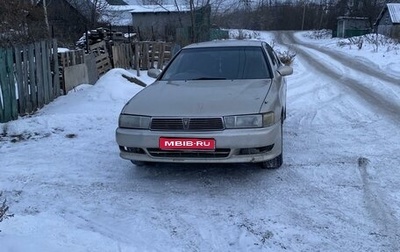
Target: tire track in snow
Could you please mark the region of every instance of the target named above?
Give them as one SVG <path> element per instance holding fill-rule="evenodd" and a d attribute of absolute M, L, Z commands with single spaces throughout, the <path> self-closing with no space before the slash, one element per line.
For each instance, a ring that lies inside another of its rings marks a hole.
<path fill-rule="evenodd" d="M 400 234 L 398 229 L 400 225 L 399 221 L 391 213 L 392 211 L 387 204 L 383 201 L 384 197 L 379 191 L 370 178 L 371 177 L 368 171 L 369 163 L 369 159 L 361 157 L 358 160 L 358 168 L 362 180 L 365 202 L 365 206 L 368 211 L 378 227 L 380 228 L 379 233 L 375 233 L 374 235 L 387 237 L 390 243 L 390 251 L 400 251 Z"/>
<path fill-rule="evenodd" d="M 400 105 L 396 102 L 389 100 L 385 95 L 376 92 L 368 87 L 368 84 L 364 83 L 365 77 L 356 79 L 333 70 L 326 62 L 321 62 L 308 50 L 304 49 L 304 46 L 298 44 L 291 32 L 282 33 L 282 32 L 275 35 L 278 43 L 286 45 L 290 45 L 296 48 L 297 54 L 301 54 L 312 68 L 333 79 L 339 85 L 349 88 L 364 101 L 368 103 L 370 106 L 386 116 L 396 123 L 400 123 L 400 117 L 398 111 L 400 111 Z M 364 66 L 360 68 L 360 62 L 354 61 L 350 58 L 338 55 L 333 52 L 328 53 L 318 48 L 313 48 L 323 54 L 328 55 L 333 61 L 337 61 L 339 63 L 345 61 L 352 61 L 351 64 L 346 65 L 347 68 L 360 73 L 360 76 L 368 76 L 374 78 L 378 78 L 381 80 L 391 83 L 398 83 L 399 80 L 381 73 L 376 74 L 377 70 L 371 67 Z M 311 47 L 308 44 L 307 47 Z"/>
<path fill-rule="evenodd" d="M 279 44 L 292 44 L 296 49 L 298 55 L 301 55 L 314 70 L 321 73 L 334 80 L 334 84 L 348 88 L 356 95 L 361 97 L 373 109 L 382 114 L 390 120 L 396 123 L 400 122 L 400 118 L 398 114 L 400 110 L 400 105 L 393 101 L 380 92 L 374 91 L 367 82 L 369 78 L 373 78 L 385 81 L 385 85 L 398 87 L 400 83 L 398 79 L 384 73 L 349 57 L 315 46 L 307 44 L 307 48 L 303 45 L 297 43 L 291 32 L 275 34 Z M 400 241 L 399 220 L 393 215 L 393 211 L 385 200 L 385 193 L 379 191 L 379 185 L 375 184 L 369 170 L 369 160 L 361 157 L 358 161 L 358 171 L 361 178 L 364 203 L 364 207 L 377 228 L 377 232 L 370 232 L 378 239 L 386 240 L 387 244 L 385 244 L 387 251 L 400 251 Z M 329 60 L 320 61 L 317 55 L 313 54 L 313 51 L 317 51 Z M 356 78 L 348 75 L 351 71 L 358 73 L 360 77 Z M 335 69 L 330 66 L 328 61 L 338 62 L 331 65 L 334 67 L 340 65 L 340 69 Z M 342 62 L 346 62 L 346 64 L 339 64 Z M 345 73 L 341 72 L 344 69 Z"/>
<path fill-rule="evenodd" d="M 293 33 L 285 33 L 285 37 L 292 41 L 289 43 L 296 44 L 306 46 L 313 49 L 318 51 L 332 58 L 336 61 L 341 62 L 349 62 L 346 64 L 346 68 L 360 72 L 362 72 L 366 75 L 375 77 L 392 84 L 396 86 L 400 86 L 399 77 L 393 76 L 388 73 L 385 73 L 380 69 L 367 64 L 367 63 L 353 58 L 355 57 L 345 55 L 340 53 L 334 52 L 333 51 L 316 45 L 310 44 L 305 43 L 300 41 L 293 36 Z M 281 43 L 283 38 L 279 38 Z"/>

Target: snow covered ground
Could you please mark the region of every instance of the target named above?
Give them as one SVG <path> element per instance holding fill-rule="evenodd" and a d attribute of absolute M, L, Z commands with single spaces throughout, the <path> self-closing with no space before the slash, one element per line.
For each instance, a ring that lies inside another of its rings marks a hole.
<path fill-rule="evenodd" d="M 114 137 L 119 112 L 126 101 L 142 88 L 124 79 L 121 75 L 135 76 L 135 72 L 121 69 L 111 70 L 94 85 L 81 85 L 67 95 L 60 97 L 34 115 L 0 125 L 0 210 L 4 199 L 9 209 L 0 224 L 0 251 L 233 251 L 400 251 L 400 193 L 398 189 L 400 160 L 398 153 L 400 145 L 400 111 L 387 111 L 341 83 L 346 80 L 336 76 L 349 76 L 379 96 L 386 97 L 394 108 L 400 107 L 400 82 L 389 82 L 355 70 L 316 49 L 306 48 L 305 43 L 350 56 L 361 64 L 366 62 L 392 76 L 400 76 L 399 50 L 380 47 L 376 50 L 366 42 L 360 51 L 354 46 L 337 46 L 339 39 L 311 39 L 305 31 L 294 34 L 303 45 L 276 44 L 277 49 L 297 48 L 309 53 L 323 65 L 328 65 L 336 75 L 323 74 L 304 54 L 298 54 L 294 62 L 294 74 L 288 78 L 288 116 L 284 128 L 284 164 L 279 170 L 263 170 L 251 165 L 160 165 L 149 167 L 136 167 L 119 157 Z M 258 38 L 270 42 L 275 40 L 276 33 L 259 32 Z M 149 84 L 153 81 L 143 73 L 140 78 Z"/>

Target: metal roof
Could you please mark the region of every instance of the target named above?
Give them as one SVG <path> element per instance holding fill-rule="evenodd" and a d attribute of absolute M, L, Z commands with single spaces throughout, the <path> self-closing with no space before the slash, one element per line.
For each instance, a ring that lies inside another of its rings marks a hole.
<path fill-rule="evenodd" d="M 400 23 L 400 3 L 388 3 L 387 5 L 390 16 L 393 23 Z"/>
<path fill-rule="evenodd" d="M 190 11 L 190 7 L 185 5 L 186 6 L 172 5 L 128 5 L 133 9 L 129 12 L 134 13 L 151 13 L 180 12 L 188 12 Z"/>

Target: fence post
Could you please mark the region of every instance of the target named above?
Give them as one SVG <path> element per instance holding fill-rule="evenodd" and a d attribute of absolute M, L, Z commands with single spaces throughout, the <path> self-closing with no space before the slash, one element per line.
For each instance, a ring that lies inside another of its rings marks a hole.
<path fill-rule="evenodd" d="M 16 80 L 17 87 L 18 93 L 18 109 L 20 114 L 25 114 L 26 105 L 25 94 L 25 89 L 23 77 L 24 76 L 23 69 L 23 60 L 21 56 L 21 51 L 23 50 L 22 46 L 18 46 L 14 47 L 15 62 Z"/>
<path fill-rule="evenodd" d="M 138 42 L 136 42 L 135 45 L 135 50 L 134 48 L 135 52 L 134 51 L 135 55 L 135 67 L 137 71 L 137 76 L 140 76 L 140 49 L 141 51 L 140 46 Z"/>
<path fill-rule="evenodd" d="M 35 51 L 36 67 L 37 85 L 37 92 L 38 104 L 38 108 L 40 108 L 44 106 L 44 89 L 42 65 L 41 49 L 40 42 L 36 42 L 34 45 L 35 47 Z"/>
<path fill-rule="evenodd" d="M 35 48 L 33 44 L 30 44 L 28 48 L 28 56 L 30 60 L 29 61 L 29 66 L 30 74 L 29 72 L 30 78 L 29 76 L 30 84 L 30 97 L 32 105 L 32 110 L 36 110 L 38 107 L 37 87 L 38 83 L 37 82 L 37 78 L 36 69 L 37 67 L 35 63 L 35 60 L 33 60 L 35 57 Z"/>
<path fill-rule="evenodd" d="M 41 53 L 41 59 L 42 57 L 41 63 L 42 77 L 44 93 L 44 104 L 48 104 L 49 102 L 49 92 L 50 92 L 49 88 L 48 77 L 47 73 L 48 65 L 46 59 L 48 59 L 47 50 L 45 49 L 47 49 L 45 41 L 41 41 L 40 43 Z"/>
<path fill-rule="evenodd" d="M 58 52 L 58 48 L 57 41 L 58 40 L 54 39 L 52 41 L 52 68 L 51 70 L 53 74 L 53 78 L 52 83 L 53 81 L 53 86 L 54 94 L 53 92 L 54 97 L 56 97 L 60 96 L 61 91 L 60 93 L 61 88 L 60 85 L 59 71 Z"/>

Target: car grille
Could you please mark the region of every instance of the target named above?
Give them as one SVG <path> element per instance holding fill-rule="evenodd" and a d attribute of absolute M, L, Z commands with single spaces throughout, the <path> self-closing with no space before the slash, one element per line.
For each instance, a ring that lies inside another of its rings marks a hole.
<path fill-rule="evenodd" d="M 229 156 L 230 150 L 225 148 L 217 149 L 211 152 L 207 151 L 190 151 L 162 150 L 158 148 L 148 148 L 147 150 L 151 156 L 156 157 L 178 158 L 224 158 Z"/>
<path fill-rule="evenodd" d="M 222 118 L 153 118 L 151 124 L 151 130 L 170 131 L 192 131 L 197 130 L 204 131 L 223 130 L 224 129 Z"/>

